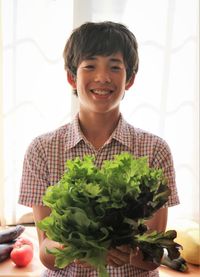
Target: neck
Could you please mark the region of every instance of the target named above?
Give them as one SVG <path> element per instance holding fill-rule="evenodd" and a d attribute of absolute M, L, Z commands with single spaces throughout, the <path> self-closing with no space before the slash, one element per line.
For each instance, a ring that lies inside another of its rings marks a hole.
<path fill-rule="evenodd" d="M 118 123 L 120 117 L 120 113 L 114 114 L 111 115 L 110 113 L 106 114 L 88 114 L 90 113 L 84 114 L 80 112 L 79 113 L 79 120 L 81 129 L 84 135 L 91 144 L 97 149 L 101 147 L 109 138 L 115 129 Z"/>

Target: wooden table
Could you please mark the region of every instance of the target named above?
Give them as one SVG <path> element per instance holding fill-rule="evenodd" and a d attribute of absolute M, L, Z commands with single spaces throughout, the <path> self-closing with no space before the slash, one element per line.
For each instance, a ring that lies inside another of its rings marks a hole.
<path fill-rule="evenodd" d="M 40 277 L 45 268 L 40 261 L 39 258 L 38 250 L 39 250 L 38 244 L 37 235 L 35 227 L 26 227 L 25 231 L 21 236 L 25 237 L 29 239 L 33 242 L 34 246 L 34 255 L 33 259 L 29 265 L 23 268 L 19 268 L 14 265 L 14 263 L 12 263 L 11 259 L 8 259 L 0 264 L 0 277 Z M 189 264 L 189 271 L 185 273 L 183 273 L 177 272 L 168 268 L 164 266 L 160 266 L 159 270 L 160 272 L 160 277 L 196 277 L 200 277 L 200 267 L 192 265 Z"/>

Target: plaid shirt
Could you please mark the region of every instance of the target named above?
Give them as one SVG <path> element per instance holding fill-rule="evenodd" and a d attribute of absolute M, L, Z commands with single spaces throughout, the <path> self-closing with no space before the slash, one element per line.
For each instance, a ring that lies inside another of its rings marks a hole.
<path fill-rule="evenodd" d="M 71 159 L 78 156 L 82 157 L 86 154 L 95 155 L 96 166 L 101 167 L 103 161 L 107 159 L 112 159 L 114 155 L 123 152 L 128 152 L 137 157 L 148 156 L 149 167 L 162 168 L 171 190 L 171 195 L 165 206 L 172 206 L 179 203 L 175 181 L 175 175 L 172 157 L 168 146 L 165 141 L 157 136 L 151 134 L 140 129 L 136 129 L 125 121 L 121 115 L 118 125 L 111 136 L 101 148 L 97 150 L 90 144 L 81 132 L 77 115 L 72 122 L 65 125 L 54 131 L 35 138 L 29 147 L 25 155 L 23 169 L 20 192 L 19 203 L 27 206 L 42 205 L 42 198 L 48 186 L 57 183 L 64 173 L 66 160 Z M 159 277 L 158 270 L 150 271 L 145 271 L 127 264 L 118 268 L 108 266 L 107 269 L 111 277 Z M 62 270 L 55 271 L 47 270 L 44 276 L 48 276 L 87 277 L 98 277 L 97 272 L 90 269 L 84 269 L 73 263 Z"/>

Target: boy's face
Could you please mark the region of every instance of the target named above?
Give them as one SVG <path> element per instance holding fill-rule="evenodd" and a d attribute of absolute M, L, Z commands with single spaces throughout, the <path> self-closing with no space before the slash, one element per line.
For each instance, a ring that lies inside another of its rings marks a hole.
<path fill-rule="evenodd" d="M 122 54 L 118 52 L 109 56 L 96 56 L 90 57 L 82 61 L 78 66 L 76 79 L 75 81 L 71 80 L 71 85 L 77 90 L 80 106 L 80 111 L 83 110 L 90 112 L 106 113 L 107 112 L 116 110 L 118 112 L 121 99 L 123 98 L 124 93 L 132 84 L 134 79 L 127 82 L 126 79 L 126 70 Z"/>

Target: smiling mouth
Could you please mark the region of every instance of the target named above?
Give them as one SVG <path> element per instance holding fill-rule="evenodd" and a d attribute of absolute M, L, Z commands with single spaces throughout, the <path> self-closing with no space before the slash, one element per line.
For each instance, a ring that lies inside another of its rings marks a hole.
<path fill-rule="evenodd" d="M 110 90 L 103 90 L 97 89 L 94 89 L 90 90 L 91 92 L 97 95 L 108 95 L 112 93 L 114 91 Z"/>

